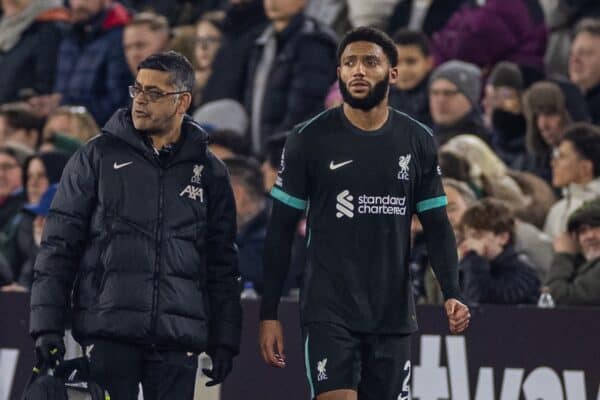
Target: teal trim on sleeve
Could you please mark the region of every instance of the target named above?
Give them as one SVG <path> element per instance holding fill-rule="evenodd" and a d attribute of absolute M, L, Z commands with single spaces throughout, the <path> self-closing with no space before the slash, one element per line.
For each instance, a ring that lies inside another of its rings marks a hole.
<path fill-rule="evenodd" d="M 305 342 L 304 350 L 305 354 L 305 365 L 308 381 L 310 387 L 311 393 L 311 398 L 312 400 L 315 396 L 314 385 L 312 379 L 310 370 L 309 355 L 309 336 L 308 333 Z"/>
<path fill-rule="evenodd" d="M 272 197 L 291 207 L 295 208 L 299 210 L 305 210 L 307 202 L 304 200 L 297 198 L 286 193 L 277 187 L 273 187 L 270 193 Z"/>
<path fill-rule="evenodd" d="M 416 205 L 417 212 L 423 212 L 434 208 L 441 207 L 447 205 L 447 197 L 445 195 L 433 198 L 432 198 L 418 202 Z"/>

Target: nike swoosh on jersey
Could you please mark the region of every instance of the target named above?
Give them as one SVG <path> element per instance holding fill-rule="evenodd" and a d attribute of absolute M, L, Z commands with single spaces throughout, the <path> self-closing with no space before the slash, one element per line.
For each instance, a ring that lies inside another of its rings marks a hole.
<path fill-rule="evenodd" d="M 121 164 L 119 164 L 116 162 L 114 162 L 113 167 L 116 170 L 120 169 L 129 165 L 133 163 L 131 160 L 130 162 L 126 162 Z"/>
<path fill-rule="evenodd" d="M 353 162 L 353 160 L 349 160 L 347 161 L 335 164 L 334 161 L 331 161 L 329 167 L 332 170 L 334 170 L 342 167 Z"/>

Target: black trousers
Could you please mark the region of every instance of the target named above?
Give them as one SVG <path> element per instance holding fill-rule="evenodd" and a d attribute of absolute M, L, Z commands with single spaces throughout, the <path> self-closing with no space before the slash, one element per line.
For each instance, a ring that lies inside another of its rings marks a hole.
<path fill-rule="evenodd" d="M 99 384 L 109 392 L 111 400 L 137 400 L 139 383 L 142 385 L 144 400 L 155 400 L 170 399 L 193 400 L 198 358 L 196 354 L 181 352 L 158 351 L 154 349 L 102 340 L 95 340 L 85 344 L 84 348 L 90 362 L 90 379 Z"/>

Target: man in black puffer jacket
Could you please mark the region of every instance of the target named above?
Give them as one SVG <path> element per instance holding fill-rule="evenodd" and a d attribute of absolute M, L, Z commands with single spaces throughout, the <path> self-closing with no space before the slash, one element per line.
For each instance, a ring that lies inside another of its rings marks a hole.
<path fill-rule="evenodd" d="M 307 0 L 264 1 L 265 12 L 271 23 L 266 28 L 260 27 L 262 31 L 255 40 L 247 63 L 247 73 L 243 91 L 243 103 L 250 116 L 250 139 L 253 151 L 259 154 L 265 150 L 265 145 L 272 135 L 292 129 L 295 125 L 322 111 L 328 90 L 336 78 L 336 54 L 337 41 L 335 33 L 302 12 Z"/>
<path fill-rule="evenodd" d="M 31 332 L 36 340 L 36 351 L 45 361 L 54 362 L 65 354 L 62 342 L 68 307 L 72 305 L 73 335 L 85 348 L 90 361 L 91 379 L 106 387 L 113 400 L 137 399 L 138 385 L 141 381 L 146 399 L 193 399 L 198 352 L 207 351 L 213 361 L 213 371 L 206 371 L 215 384 L 222 382 L 231 369 L 233 356 L 239 352 L 241 316 L 237 251 L 234 243 L 236 232 L 235 204 L 226 167 L 206 149 L 207 135 L 185 112 L 190 104 L 194 73 L 189 61 L 175 52 L 151 55 L 139 65 L 135 84 L 130 87 L 132 108 L 118 110 L 104 128 L 102 134 L 89 142 L 72 157 L 63 174 L 45 226 L 41 249 L 36 262 L 31 298 Z"/>

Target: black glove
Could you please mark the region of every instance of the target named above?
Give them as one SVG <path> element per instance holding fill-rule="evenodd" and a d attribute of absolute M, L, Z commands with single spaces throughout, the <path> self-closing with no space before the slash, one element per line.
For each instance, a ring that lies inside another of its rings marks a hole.
<path fill-rule="evenodd" d="M 55 333 L 49 333 L 38 336 L 35 342 L 35 348 L 38 360 L 42 362 L 47 366 L 53 368 L 57 366 L 63 359 L 65 354 L 65 348 L 62 335 Z"/>
<path fill-rule="evenodd" d="M 217 385 L 223 382 L 232 369 L 232 364 L 233 354 L 230 350 L 226 348 L 221 347 L 214 350 L 214 354 L 211 355 L 212 365 L 212 370 L 207 369 L 203 369 L 203 373 L 207 376 L 213 380 L 206 383 L 206 386 L 209 387 Z"/>

